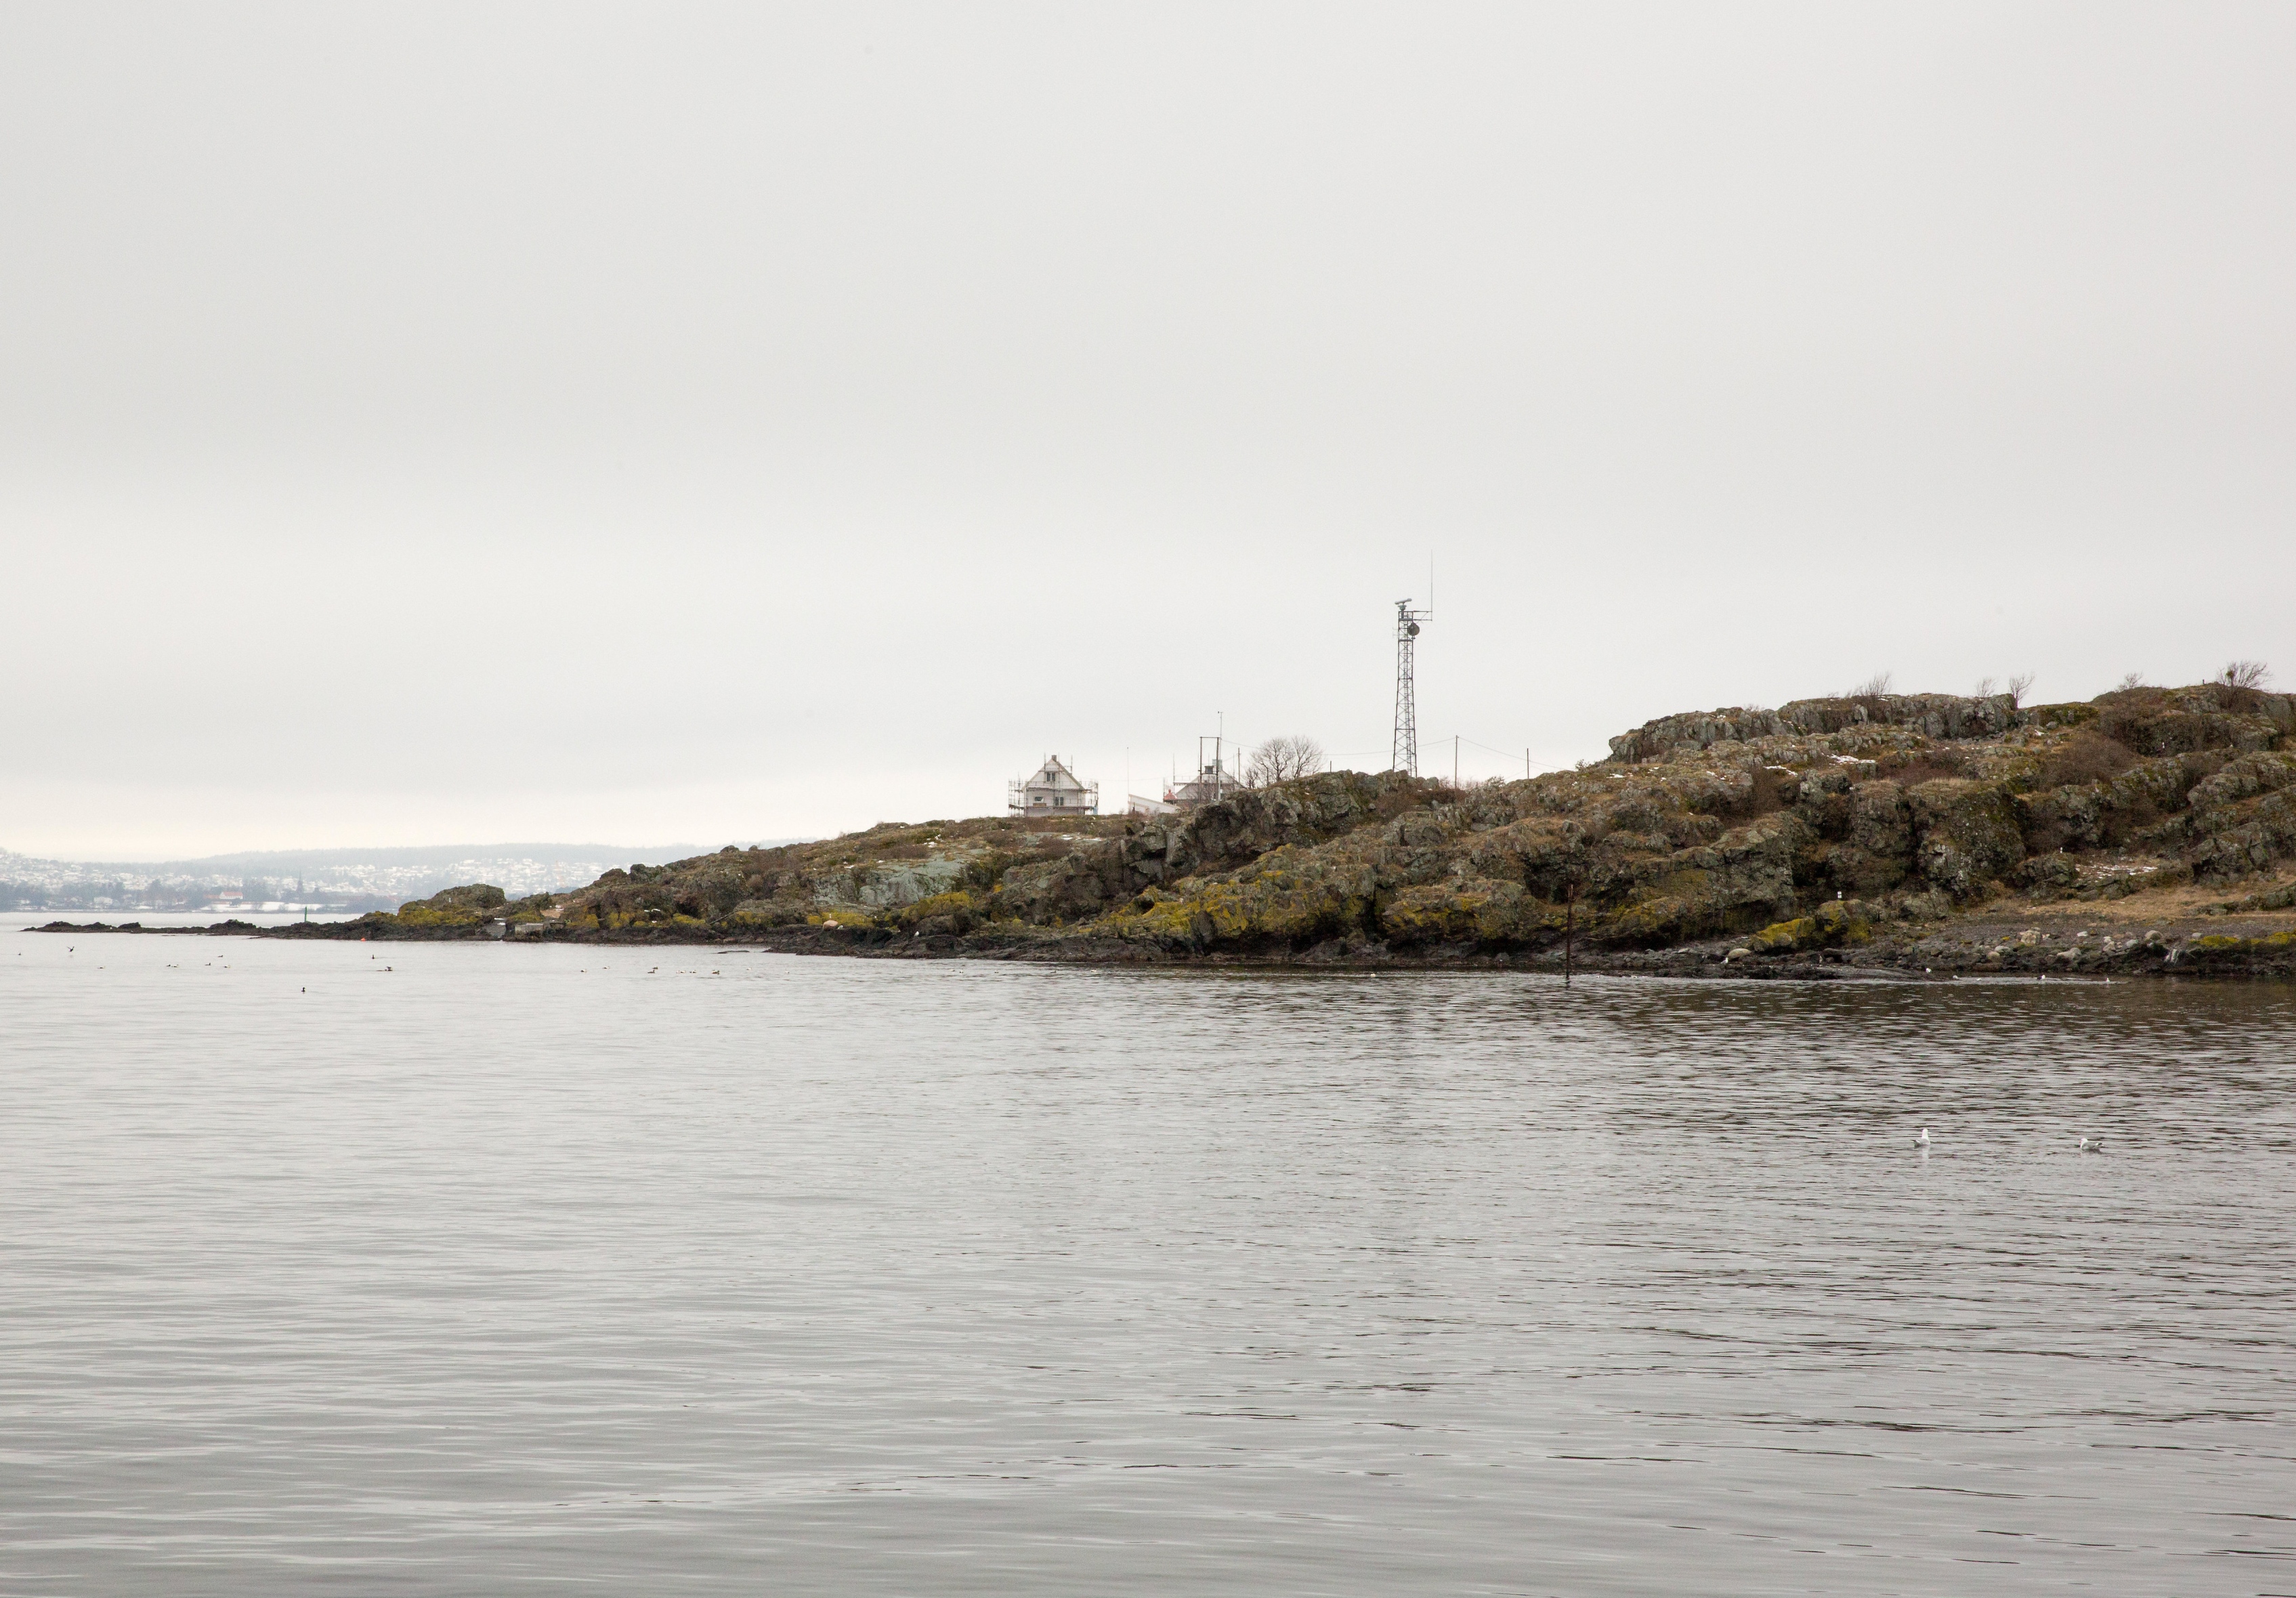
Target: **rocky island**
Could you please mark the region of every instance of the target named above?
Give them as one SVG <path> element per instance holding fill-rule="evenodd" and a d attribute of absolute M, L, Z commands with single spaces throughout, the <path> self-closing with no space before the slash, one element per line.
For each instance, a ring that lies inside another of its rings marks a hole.
<path fill-rule="evenodd" d="M 1532 968 L 1744 976 L 1968 973 L 2296 975 L 2296 702 L 2252 687 L 2210 682 L 2177 689 L 2128 687 L 2087 702 L 2021 707 L 2013 696 L 1870 693 L 1662 717 L 1611 740 L 1609 758 L 1574 770 L 1464 788 L 1393 774 L 1330 773 L 1246 791 L 1180 816 L 890 823 L 833 840 L 612 870 L 579 891 L 517 899 L 477 884 L 348 922 L 267 929 L 283 938 L 745 944 L 795 951 L 902 957 Z"/>

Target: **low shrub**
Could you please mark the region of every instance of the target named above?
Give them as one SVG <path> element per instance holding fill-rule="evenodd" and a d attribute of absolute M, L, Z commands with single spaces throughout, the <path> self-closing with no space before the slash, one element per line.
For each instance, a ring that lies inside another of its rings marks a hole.
<path fill-rule="evenodd" d="M 1963 762 L 1956 756 L 1945 751 L 1906 758 L 1902 763 L 1884 766 L 1880 774 L 1908 791 L 1931 780 L 1957 779 L 1965 774 Z"/>
<path fill-rule="evenodd" d="M 2112 779 L 2137 764 L 2137 756 L 2121 742 L 2097 733 L 2083 731 L 2054 751 L 2043 765 L 2040 786 L 2048 789 Z"/>

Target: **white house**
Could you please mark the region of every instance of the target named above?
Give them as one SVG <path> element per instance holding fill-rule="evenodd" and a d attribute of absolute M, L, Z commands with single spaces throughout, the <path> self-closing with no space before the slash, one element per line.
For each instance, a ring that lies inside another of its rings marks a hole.
<path fill-rule="evenodd" d="M 1099 798 L 1097 783 L 1083 783 L 1057 756 L 1047 756 L 1039 769 L 1028 778 L 1013 780 L 1008 785 L 1008 811 L 1027 815 L 1097 815 Z"/>

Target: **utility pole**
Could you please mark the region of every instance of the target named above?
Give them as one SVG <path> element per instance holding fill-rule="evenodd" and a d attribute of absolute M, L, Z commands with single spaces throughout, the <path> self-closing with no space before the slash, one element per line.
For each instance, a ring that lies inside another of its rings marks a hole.
<path fill-rule="evenodd" d="M 1414 645 L 1423 621 L 1431 617 L 1431 611 L 1413 611 L 1409 599 L 1397 601 L 1397 678 L 1393 743 L 1390 769 L 1414 777 L 1417 776 L 1417 748 L 1415 721 Z"/>
<path fill-rule="evenodd" d="M 1459 789 L 1460 753 L 1460 735 L 1455 734 L 1454 790 Z"/>

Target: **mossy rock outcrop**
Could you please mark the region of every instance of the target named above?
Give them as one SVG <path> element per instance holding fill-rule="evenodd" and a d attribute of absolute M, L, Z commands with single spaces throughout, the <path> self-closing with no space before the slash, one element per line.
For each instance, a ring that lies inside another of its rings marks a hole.
<path fill-rule="evenodd" d="M 2006 789 L 1999 784 L 1945 778 L 1918 784 L 1908 795 L 1916 838 L 1916 859 L 1925 882 L 1961 901 L 1978 896 L 1986 883 L 1997 881 L 2022 861 L 2027 850 L 2017 811 Z"/>
<path fill-rule="evenodd" d="M 2218 881 L 2267 869 L 2296 856 L 2296 789 L 2285 789 L 2206 811 L 2194 817 L 2191 825 L 2200 834 L 2189 851 L 2189 863 L 2196 874 Z"/>
<path fill-rule="evenodd" d="M 1873 922 L 1861 901 L 1832 901 L 1819 906 L 1814 914 L 1767 926 L 1749 939 L 1745 947 L 1759 955 L 1802 953 L 1868 943 L 1873 937 Z"/>
<path fill-rule="evenodd" d="M 2177 966 L 2194 974 L 2229 973 L 2243 976 L 2268 975 L 2296 976 L 2296 930 L 2258 937 L 2204 936 L 2192 939 L 2179 953 Z"/>
<path fill-rule="evenodd" d="M 1930 740 L 1953 741 L 1998 736 L 2017 725 L 2020 713 L 2009 694 L 1980 696 L 1881 693 L 1793 701 L 1773 710 L 1737 708 L 1660 717 L 1609 741 L 1613 761 L 1636 762 L 1707 750 L 1718 745 L 1810 734 L 1825 735 L 1869 726 L 1905 728 Z"/>
<path fill-rule="evenodd" d="M 1468 877 L 1448 882 L 1412 887 L 1398 891 L 1380 908 L 1379 926 L 1390 942 L 1400 947 L 1457 943 L 1507 948 L 1544 942 L 1550 926 L 1559 931 L 1562 924 L 1563 908 L 1534 898 L 1517 882 Z M 1325 935 L 1344 930 L 1335 923 Z"/>
<path fill-rule="evenodd" d="M 2031 848 L 2041 852 L 2066 848 L 2090 850 L 2121 847 L 2144 829 L 2176 811 L 2206 770 L 2208 762 L 2185 755 L 2142 761 L 2113 777 L 2016 797 L 2021 825 Z"/>
<path fill-rule="evenodd" d="M 889 918 L 893 927 L 926 936 L 964 936 L 991 919 L 987 898 L 960 889 L 918 900 L 901 907 Z"/>
<path fill-rule="evenodd" d="M 488 884 L 475 884 L 447 889 L 425 899 L 407 902 L 400 906 L 395 916 L 401 925 L 411 928 L 474 926 L 496 916 L 509 901 L 503 889 Z"/>

